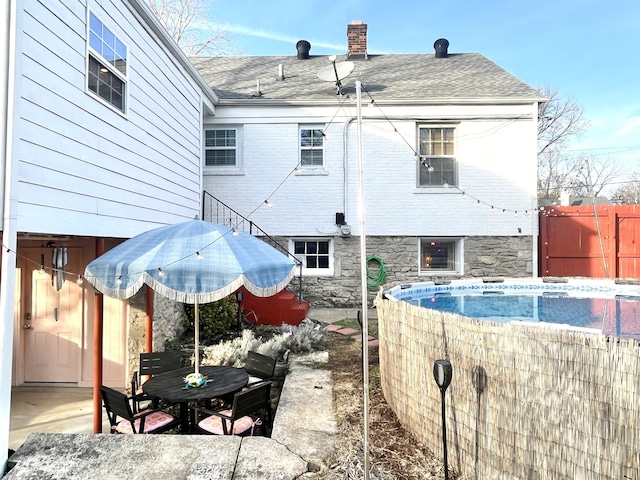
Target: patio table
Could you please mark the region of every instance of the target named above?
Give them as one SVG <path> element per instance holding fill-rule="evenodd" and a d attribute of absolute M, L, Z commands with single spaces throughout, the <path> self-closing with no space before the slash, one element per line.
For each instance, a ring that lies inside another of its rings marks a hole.
<path fill-rule="evenodd" d="M 189 402 L 212 399 L 234 393 L 240 390 L 247 384 L 249 377 L 245 369 L 228 366 L 202 366 L 199 372 L 209 378 L 205 386 L 190 388 L 185 388 L 184 377 L 193 372 L 193 367 L 186 367 L 153 376 L 141 386 L 145 394 L 173 403 L 180 403 L 181 433 L 189 433 L 191 429 L 189 410 Z"/>

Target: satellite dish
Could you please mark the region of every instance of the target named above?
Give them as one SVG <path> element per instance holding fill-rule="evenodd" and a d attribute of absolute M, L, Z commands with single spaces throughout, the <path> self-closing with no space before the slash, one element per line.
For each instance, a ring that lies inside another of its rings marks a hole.
<path fill-rule="evenodd" d="M 335 56 L 331 56 L 330 59 L 332 63 L 318 70 L 317 75 L 321 80 L 335 82 L 336 86 L 336 94 L 341 95 L 341 80 L 349 76 L 355 68 L 355 63 L 348 61 L 335 63 Z"/>

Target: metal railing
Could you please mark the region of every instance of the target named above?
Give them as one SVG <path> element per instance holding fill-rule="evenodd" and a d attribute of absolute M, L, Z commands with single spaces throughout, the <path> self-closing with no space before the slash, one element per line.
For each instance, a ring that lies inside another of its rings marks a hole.
<path fill-rule="evenodd" d="M 257 237 L 287 256 L 293 259 L 298 269 L 298 282 L 297 295 L 299 304 L 302 300 L 302 262 L 288 251 L 289 250 L 275 239 L 269 235 L 261 228 L 238 212 L 206 191 L 203 191 L 202 206 L 202 220 L 219 224 Z"/>

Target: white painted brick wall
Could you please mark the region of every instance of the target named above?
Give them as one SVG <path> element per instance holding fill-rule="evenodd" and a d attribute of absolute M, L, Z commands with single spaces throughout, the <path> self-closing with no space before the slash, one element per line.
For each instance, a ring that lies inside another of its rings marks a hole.
<path fill-rule="evenodd" d="M 445 107 L 439 106 L 429 110 L 404 111 L 406 119 L 363 119 L 363 151 L 366 209 L 366 235 L 455 236 L 472 235 L 533 235 L 536 223 L 536 151 L 535 126 L 532 119 L 460 120 L 457 129 L 457 153 L 459 186 L 467 195 L 455 189 L 416 189 L 416 162 L 414 158 L 417 118 L 433 118 L 433 111 L 445 117 Z M 298 161 L 298 123 L 316 123 L 307 111 L 296 110 L 285 124 L 272 111 L 273 119 L 263 112 L 259 123 L 244 124 L 243 168 L 245 174 L 240 176 L 205 176 L 205 190 L 247 216 L 272 235 L 322 236 L 336 234 L 335 212 L 344 212 L 354 234 L 359 232 L 358 152 L 355 120 L 345 130 L 344 115 L 335 118 L 326 131 L 325 150 L 325 175 L 311 176 L 289 175 Z M 475 107 L 471 113 L 523 115 L 533 112 L 532 106 L 512 107 Z M 322 122 L 331 121 L 330 109 L 323 109 Z M 274 208 L 268 209 L 262 203 L 277 189 L 271 198 Z M 346 190 L 343 155 L 347 150 Z M 449 109 L 459 115 L 465 109 Z M 482 200 L 480 207 L 472 197 Z"/>

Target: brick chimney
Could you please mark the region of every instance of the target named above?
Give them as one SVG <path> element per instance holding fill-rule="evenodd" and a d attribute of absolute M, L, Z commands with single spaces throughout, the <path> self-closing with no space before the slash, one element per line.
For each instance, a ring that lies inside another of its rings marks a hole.
<path fill-rule="evenodd" d="M 347 57 L 358 57 L 367 58 L 367 25 L 358 20 L 359 21 L 352 21 L 347 28 L 347 36 L 348 46 Z"/>

